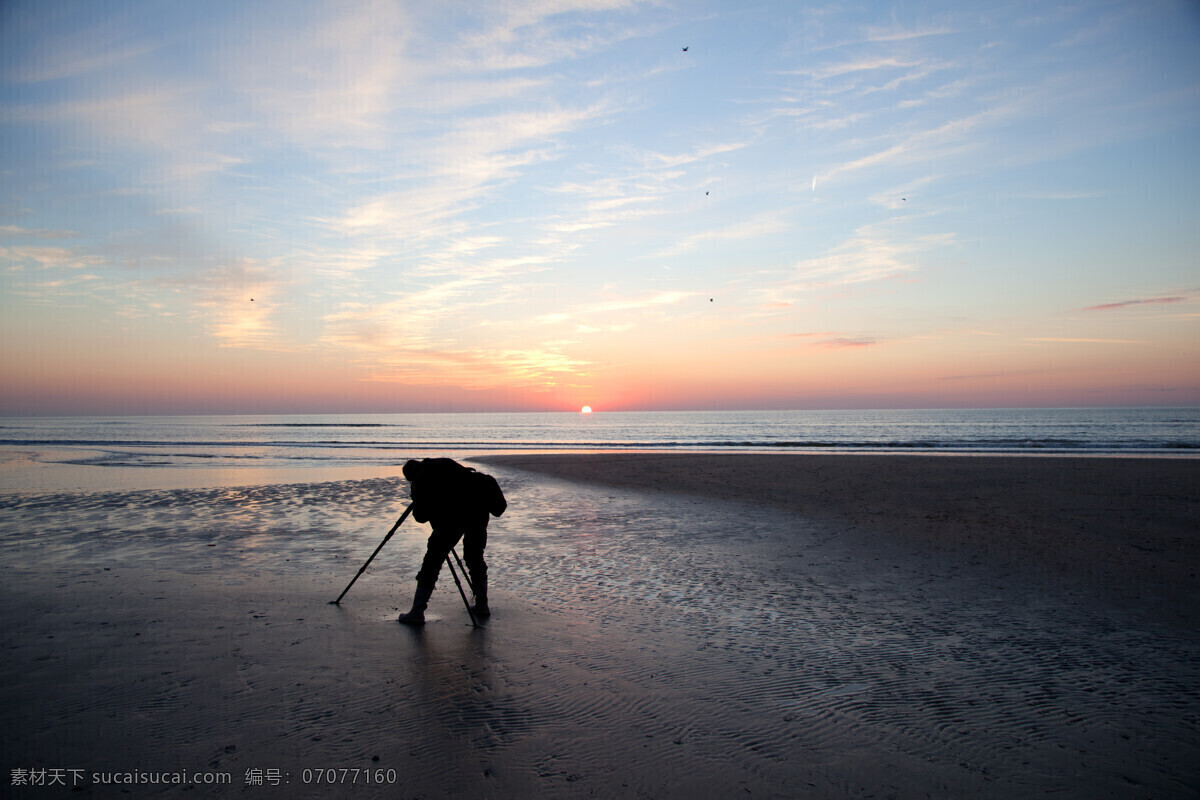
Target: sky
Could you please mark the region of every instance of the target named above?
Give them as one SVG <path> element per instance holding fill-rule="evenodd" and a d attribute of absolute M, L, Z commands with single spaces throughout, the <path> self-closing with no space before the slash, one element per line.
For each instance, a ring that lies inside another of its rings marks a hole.
<path fill-rule="evenodd" d="M 635 0 L 531 0 L 527 2 L 75 2 L 6 0 L 0 7 L 0 414 L 326 413 L 432 411 L 746 409 L 1200 405 L 1200 6 L 1187 0 L 923 2 L 639 2 Z"/>

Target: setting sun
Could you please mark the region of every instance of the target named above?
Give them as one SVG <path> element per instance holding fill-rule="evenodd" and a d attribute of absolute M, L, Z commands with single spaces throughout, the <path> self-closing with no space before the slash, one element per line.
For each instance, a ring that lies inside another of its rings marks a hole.
<path fill-rule="evenodd" d="M 584 405 L 581 409 L 581 413 L 585 414 L 589 414 L 592 413 L 592 409 L 589 405 Z"/>

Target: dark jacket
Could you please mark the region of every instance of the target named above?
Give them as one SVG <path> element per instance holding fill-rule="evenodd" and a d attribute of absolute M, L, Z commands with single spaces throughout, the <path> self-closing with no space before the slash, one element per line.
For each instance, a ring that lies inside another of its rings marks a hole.
<path fill-rule="evenodd" d="M 414 519 L 418 522 L 431 522 L 435 529 L 458 526 L 486 527 L 489 514 L 499 517 L 505 510 L 507 503 L 497 482 L 490 476 L 459 464 L 448 458 L 423 459 L 416 469 L 405 471 L 409 477 Z"/>

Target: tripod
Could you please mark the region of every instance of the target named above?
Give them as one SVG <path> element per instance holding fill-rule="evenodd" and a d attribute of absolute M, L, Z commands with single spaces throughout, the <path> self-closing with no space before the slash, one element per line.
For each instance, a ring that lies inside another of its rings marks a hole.
<path fill-rule="evenodd" d="M 473 627 L 480 627 L 471 607 L 454 566 L 455 561 L 461 570 L 469 588 L 474 589 L 467 571 L 453 546 L 446 558 L 446 563 L 462 598 Z M 406 509 L 371 555 L 336 600 L 330 602 L 330 604 L 339 605 L 341 600 L 355 583 L 409 515 L 413 508 L 411 504 Z M 453 555 L 454 563 L 450 560 L 450 555 Z"/>

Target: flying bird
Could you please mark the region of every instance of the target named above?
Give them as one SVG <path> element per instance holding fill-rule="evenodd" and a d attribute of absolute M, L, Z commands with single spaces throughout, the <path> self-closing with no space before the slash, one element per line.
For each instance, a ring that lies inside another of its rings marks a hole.
<path fill-rule="evenodd" d="M 682 49 L 683 52 L 686 52 L 690 49 L 689 48 L 688 46 L 684 46 Z"/>

